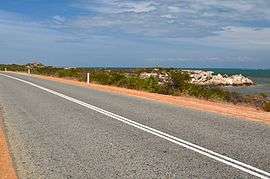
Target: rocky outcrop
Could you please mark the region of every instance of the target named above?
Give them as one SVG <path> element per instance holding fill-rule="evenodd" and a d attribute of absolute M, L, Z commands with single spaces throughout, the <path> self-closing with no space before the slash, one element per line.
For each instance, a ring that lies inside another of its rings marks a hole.
<path fill-rule="evenodd" d="M 168 83 L 170 79 L 169 75 L 165 72 L 160 71 L 156 70 L 153 71 L 149 73 L 147 72 L 143 72 L 140 74 L 140 78 L 145 79 L 152 77 L 156 78 L 157 80 L 158 78 L 159 84 L 163 84 Z"/>
<path fill-rule="evenodd" d="M 190 83 L 194 84 L 205 85 L 227 86 L 248 86 L 256 84 L 253 81 L 246 77 L 240 74 L 238 75 L 232 75 L 232 76 L 217 74 L 216 76 L 213 71 L 193 70 L 181 70 L 190 74 L 191 79 Z M 163 71 L 155 70 L 151 71 L 153 72 L 143 72 L 140 74 L 140 78 L 145 79 L 152 77 L 156 78 L 158 79 L 160 84 L 164 84 L 169 82 L 170 81 L 170 77 L 168 73 Z"/>
<path fill-rule="evenodd" d="M 245 77 L 242 75 L 241 74 L 237 75 L 227 76 L 229 75 L 222 75 L 220 74 L 214 75 L 214 72 L 210 71 L 194 70 L 184 70 L 189 73 L 191 77 L 191 83 L 195 84 L 206 85 L 214 85 L 233 86 L 245 86 L 254 85 L 255 83 L 251 80 L 249 78 Z"/>

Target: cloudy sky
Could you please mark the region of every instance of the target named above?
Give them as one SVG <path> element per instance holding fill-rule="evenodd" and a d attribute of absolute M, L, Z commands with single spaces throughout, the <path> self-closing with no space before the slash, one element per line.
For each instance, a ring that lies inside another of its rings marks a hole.
<path fill-rule="evenodd" d="M 37 59 L 46 64 L 64 66 L 152 66 L 189 67 L 216 67 L 239 68 L 270 68 L 270 0 L 264 0 L 52 0 L 0 0 L 0 63 L 25 63 Z"/>

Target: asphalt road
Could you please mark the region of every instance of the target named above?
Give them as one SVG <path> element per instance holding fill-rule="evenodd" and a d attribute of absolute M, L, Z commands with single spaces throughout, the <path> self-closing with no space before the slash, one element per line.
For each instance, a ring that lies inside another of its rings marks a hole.
<path fill-rule="evenodd" d="M 135 98 L 102 92 L 85 88 L 57 83 L 50 81 L 42 80 L 27 76 L 7 74 L 26 81 L 20 81 L 0 74 L 0 103 L 5 109 L 5 125 L 12 154 L 19 178 L 151 178 L 255 178 L 259 177 L 269 178 L 270 164 L 270 127 L 264 124 L 238 119 L 229 118 L 206 112 L 202 112 Z M 216 152 L 211 154 L 206 149 Z M 191 145 L 183 142 L 191 142 Z M 228 156 L 225 160 L 222 156 Z M 247 164 L 256 168 L 250 168 Z"/>

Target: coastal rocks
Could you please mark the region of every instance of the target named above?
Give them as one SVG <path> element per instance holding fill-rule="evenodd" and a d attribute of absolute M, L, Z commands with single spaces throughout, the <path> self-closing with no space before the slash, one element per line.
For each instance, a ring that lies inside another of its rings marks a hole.
<path fill-rule="evenodd" d="M 219 75 L 214 75 L 214 72 L 210 71 L 194 70 L 184 70 L 189 73 L 191 78 L 191 83 L 195 84 L 204 85 L 213 85 L 232 86 L 247 86 L 256 84 L 253 81 L 246 77 L 240 74 L 238 75 L 232 75 L 232 76 L 217 74 Z"/>
<path fill-rule="evenodd" d="M 240 74 L 238 75 L 232 75 L 232 76 L 217 74 L 216 76 L 213 71 L 193 70 L 183 70 L 181 71 L 186 72 L 190 75 L 191 81 L 190 79 L 190 83 L 194 84 L 203 85 L 227 86 L 248 86 L 256 84 L 253 81 L 246 77 Z M 143 72 L 140 74 L 140 78 L 145 79 L 152 77 L 153 77 L 159 80 L 159 84 L 164 84 L 170 82 L 170 73 L 156 69 L 151 72 Z"/>
<path fill-rule="evenodd" d="M 163 72 L 156 69 L 153 69 L 155 70 L 149 73 L 150 72 L 143 72 L 140 74 L 140 78 L 142 79 L 146 79 L 152 77 L 156 78 L 157 80 L 158 78 L 159 84 L 164 84 L 169 82 L 170 81 L 170 77 L 169 77 L 168 73 Z"/>
<path fill-rule="evenodd" d="M 196 70 L 192 71 L 194 70 L 184 70 L 184 71 L 189 73 L 191 78 L 191 83 L 196 84 L 202 84 L 209 83 L 207 82 L 213 78 L 213 73 L 215 72 L 210 71 L 206 71 Z"/>

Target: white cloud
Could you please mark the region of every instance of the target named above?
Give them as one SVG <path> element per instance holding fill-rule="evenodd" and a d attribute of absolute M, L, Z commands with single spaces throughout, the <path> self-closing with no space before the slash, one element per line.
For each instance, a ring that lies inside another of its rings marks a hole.
<path fill-rule="evenodd" d="M 218 32 L 222 32 L 224 27 L 231 26 L 243 26 L 247 23 L 252 23 L 255 21 L 265 20 L 270 19 L 270 3 L 266 0 L 222 0 L 224 1 L 216 0 L 162 0 L 158 1 L 148 0 L 97 0 L 94 5 L 91 1 L 84 1 L 80 8 L 95 12 L 88 15 L 78 17 L 71 23 L 73 28 L 81 28 L 85 29 L 90 28 L 98 28 L 102 27 L 112 29 L 115 31 L 120 31 L 127 33 L 150 36 L 167 37 L 204 37 L 216 35 Z"/>
<path fill-rule="evenodd" d="M 270 48 L 270 28 L 263 28 L 259 29 L 247 27 L 246 27 L 227 26 L 229 27 L 225 27 L 223 31 L 220 31 L 216 32 L 216 35 L 199 38 L 182 38 L 172 39 L 174 40 L 182 43 L 184 42 L 189 43 L 206 46 L 214 48 L 221 48 L 238 50 L 259 51 L 263 51 L 267 50 L 267 52 Z"/>
<path fill-rule="evenodd" d="M 129 13 L 148 13 L 157 10 L 156 4 L 157 5 L 159 4 L 153 1 L 133 1 L 125 0 L 121 1 L 115 0 L 100 0 L 95 4 L 97 5 L 93 5 L 90 1 L 89 3 L 85 2 L 84 3 L 80 3 L 72 4 L 76 7 L 79 7 L 85 9 L 87 9 L 91 11 L 95 11 L 100 13 L 109 14 Z"/>
<path fill-rule="evenodd" d="M 176 17 L 170 14 L 164 14 L 166 15 L 161 15 L 161 17 L 169 19 L 175 19 Z"/>
<path fill-rule="evenodd" d="M 142 13 L 146 13 L 156 10 L 156 8 L 153 2 L 135 2 L 137 3 L 133 2 L 135 3 L 125 3 L 121 5 L 120 3 L 120 6 L 125 9 L 123 9 L 123 12 L 127 12 Z"/>
<path fill-rule="evenodd" d="M 54 22 L 56 23 L 60 23 L 60 24 L 65 22 L 66 21 L 65 17 L 64 17 L 57 15 L 53 17 Z"/>
<path fill-rule="evenodd" d="M 176 6 L 168 6 L 169 12 L 175 13 L 179 13 L 180 12 L 180 8 Z"/>
<path fill-rule="evenodd" d="M 151 57 L 157 57 L 164 59 L 164 64 L 168 63 L 174 64 L 178 61 L 181 66 L 184 61 L 188 63 L 195 59 L 194 64 L 209 62 L 216 64 L 215 60 L 224 64 L 249 61 L 249 65 L 258 60 L 258 64 L 269 63 L 270 37 L 270 13 L 269 9 L 270 4 L 268 0 L 178 0 L 108 0 L 82 0 L 77 8 L 81 8 L 81 12 L 76 14 L 69 18 L 57 15 L 39 19 L 6 12 L 0 11 L 0 45 L 3 52 L 2 56 L 8 59 L 15 58 L 28 58 L 34 56 L 53 60 L 58 59 L 68 59 L 78 65 L 77 59 L 84 59 L 89 64 L 89 56 L 93 56 L 99 60 L 97 64 L 106 63 L 112 59 L 121 59 L 121 65 L 128 58 L 132 58 L 134 62 Z M 263 27 L 257 26 L 257 22 L 264 22 Z M 110 38 L 103 38 L 99 36 L 107 36 Z M 119 48 L 123 49 L 120 53 Z"/>
<path fill-rule="evenodd" d="M 235 45 L 248 46 L 252 48 L 257 48 L 258 46 L 262 47 L 262 46 L 270 48 L 270 28 L 265 28 L 259 29 L 247 27 L 238 27 L 230 26 L 223 29 L 225 30 L 218 33 L 219 34 L 218 36 L 208 37 L 208 39 L 214 40 L 218 42 L 218 41 L 226 44 L 227 43 L 231 45 L 232 43 Z"/>
<path fill-rule="evenodd" d="M 256 29 L 256 23 L 249 25 L 245 24 L 255 21 L 267 21 L 267 14 L 269 14 L 270 3 L 266 0 L 228 0 L 224 1 L 216 0 L 162 0 L 158 1 L 144 0 L 97 0 L 95 5 L 90 1 L 80 1 L 78 8 L 91 12 L 84 15 L 78 15 L 68 19 L 57 14 L 51 18 L 52 23 L 41 23 L 40 26 L 46 26 L 59 30 L 67 30 L 70 32 L 75 32 L 79 35 L 82 34 L 107 33 L 105 32 L 121 34 L 130 34 L 138 37 L 161 38 L 168 40 L 176 39 L 180 39 L 180 41 L 187 40 L 187 42 L 197 43 L 201 45 L 208 44 L 212 44 L 223 47 L 246 48 L 253 48 L 254 45 L 257 48 L 269 48 L 270 36 L 268 27 Z M 3 18 L 0 18 L 0 22 L 3 22 Z M 6 14 L 5 17 L 12 16 Z"/>

